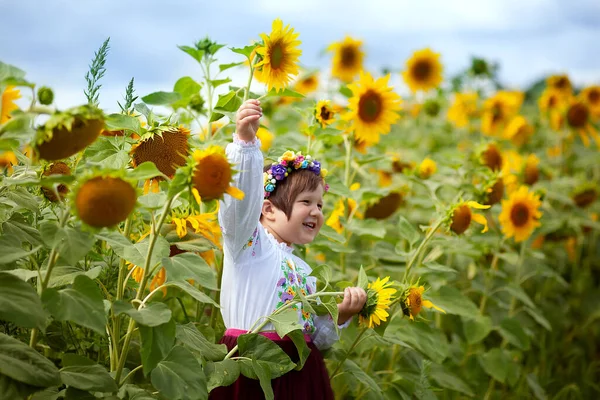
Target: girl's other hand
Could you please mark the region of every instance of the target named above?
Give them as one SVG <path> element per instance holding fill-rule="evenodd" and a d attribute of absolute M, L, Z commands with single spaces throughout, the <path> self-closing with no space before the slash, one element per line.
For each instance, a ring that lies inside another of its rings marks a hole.
<path fill-rule="evenodd" d="M 347 287 L 344 291 L 344 297 L 342 303 L 338 304 L 338 326 L 344 323 L 354 315 L 360 312 L 365 304 L 367 299 L 367 295 L 364 289 L 357 287 Z"/>
<path fill-rule="evenodd" d="M 259 127 L 260 121 L 259 121 L 262 116 L 262 109 L 260 106 L 260 101 L 253 99 L 249 99 L 242 104 L 238 110 L 236 116 L 236 131 L 239 138 L 244 141 L 249 142 L 254 140 Z"/>

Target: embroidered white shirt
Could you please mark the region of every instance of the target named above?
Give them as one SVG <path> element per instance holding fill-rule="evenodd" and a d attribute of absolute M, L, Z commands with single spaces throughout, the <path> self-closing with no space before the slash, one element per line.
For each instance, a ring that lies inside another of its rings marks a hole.
<path fill-rule="evenodd" d="M 239 172 L 235 177 L 232 185 L 242 190 L 245 194 L 244 200 L 237 200 L 228 195 L 220 202 L 219 219 L 224 239 L 224 261 L 221 291 L 221 311 L 226 327 L 249 330 L 256 326 L 259 319 L 269 315 L 277 308 L 293 298 L 295 293 L 299 291 L 306 295 L 316 292 L 316 278 L 309 276 L 312 270 L 304 261 L 292 253 L 293 248 L 284 243 L 279 242 L 261 225 L 260 220 L 264 192 L 263 179 L 263 157 L 258 138 L 251 142 L 241 141 L 234 133 L 234 141 L 227 146 L 226 153 L 229 160 Z M 316 316 L 302 310 L 302 304 L 295 304 L 304 333 L 310 335 L 314 344 L 320 349 L 330 348 L 339 338 L 330 315 Z M 268 324 L 263 330 L 274 330 L 272 324 Z M 343 328 L 348 325 L 349 321 L 339 327 Z"/>

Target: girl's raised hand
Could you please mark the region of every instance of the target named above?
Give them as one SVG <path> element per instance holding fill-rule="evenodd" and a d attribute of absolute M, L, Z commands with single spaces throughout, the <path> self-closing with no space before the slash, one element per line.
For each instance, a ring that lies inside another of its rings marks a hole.
<path fill-rule="evenodd" d="M 260 121 L 259 121 L 262 116 L 262 109 L 260 106 L 260 101 L 253 99 L 249 99 L 242 104 L 238 110 L 236 116 L 236 131 L 239 138 L 245 142 L 253 141 L 259 128 Z"/>
<path fill-rule="evenodd" d="M 344 297 L 342 303 L 338 304 L 338 326 L 344 323 L 354 315 L 360 312 L 365 304 L 367 299 L 367 295 L 365 290 L 359 287 L 347 287 L 344 291 Z"/>

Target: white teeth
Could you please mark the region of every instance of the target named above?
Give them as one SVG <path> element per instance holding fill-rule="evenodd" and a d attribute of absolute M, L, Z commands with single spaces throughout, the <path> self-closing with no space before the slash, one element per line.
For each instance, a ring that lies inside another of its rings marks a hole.
<path fill-rule="evenodd" d="M 317 224 L 311 223 L 304 223 L 302 224 L 312 229 L 314 229 L 316 225 Z"/>

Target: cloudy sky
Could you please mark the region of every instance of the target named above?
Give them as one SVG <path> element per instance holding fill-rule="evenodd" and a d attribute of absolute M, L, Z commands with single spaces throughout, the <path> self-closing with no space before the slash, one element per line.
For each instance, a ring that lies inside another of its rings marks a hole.
<path fill-rule="evenodd" d="M 399 70 L 413 51 L 428 46 L 441 54 L 447 77 L 466 67 L 472 55 L 501 63 L 500 78 L 507 86 L 522 88 L 549 73 L 567 72 L 576 84 L 600 83 L 600 54 L 597 50 L 600 36 L 600 0 L 431 0 L 416 1 L 400 0 L 218 0 L 0 0 L 0 60 L 24 69 L 30 81 L 55 88 L 57 106 L 64 107 L 84 103 L 85 74 L 94 53 L 106 38 L 110 36 L 110 51 L 100 99 L 102 108 L 115 112 L 130 78 L 135 77 L 136 94 L 143 95 L 159 90 L 170 91 L 178 78 L 186 75 L 200 79 L 200 70 L 193 59 L 178 49 L 176 45 L 190 45 L 207 35 L 218 42 L 237 47 L 247 45 L 261 33 L 270 31 L 272 20 L 278 17 L 298 31 L 302 42 L 302 63 L 308 67 L 327 68 L 331 58 L 322 52 L 329 43 L 340 40 L 347 34 L 364 41 L 367 69 L 375 72 L 384 66 Z M 223 62 L 241 61 L 238 55 L 224 49 L 220 55 Z M 247 72 L 241 69 L 230 73 L 235 82 L 244 83 Z M 392 80 L 403 90 L 401 78 Z"/>

